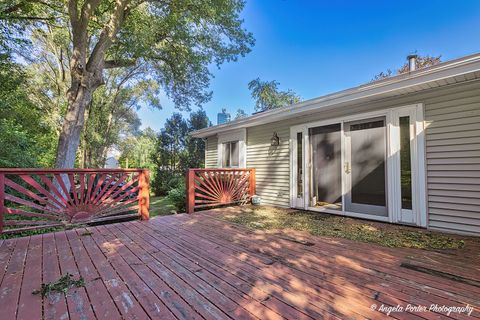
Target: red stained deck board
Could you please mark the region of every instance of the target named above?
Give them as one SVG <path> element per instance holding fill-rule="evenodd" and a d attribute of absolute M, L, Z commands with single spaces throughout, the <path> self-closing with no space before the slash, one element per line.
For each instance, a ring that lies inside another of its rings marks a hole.
<path fill-rule="evenodd" d="M 283 301 L 278 300 L 275 294 L 281 299 L 286 299 L 286 294 L 281 293 L 281 288 L 277 288 L 278 290 L 272 294 L 269 289 L 262 291 L 262 286 L 255 286 L 259 279 L 253 277 L 253 273 L 245 273 L 241 270 L 236 268 L 226 256 L 219 255 L 215 248 L 208 251 L 202 247 L 200 243 L 196 241 L 195 245 L 191 245 L 187 242 L 183 242 L 177 238 L 173 242 L 172 238 L 168 239 L 168 235 L 162 231 L 150 233 L 157 239 L 162 239 L 164 235 L 166 242 L 178 252 L 188 257 L 192 258 L 195 263 L 210 270 L 214 269 L 218 270 L 217 272 L 222 279 L 228 279 L 231 284 L 251 297 L 265 305 L 264 309 L 269 308 L 277 313 L 294 319 L 309 318 L 308 316 Z M 268 314 L 270 311 L 261 309 L 263 313 Z M 142 230 L 149 234 L 148 228 Z M 142 224 L 135 224 L 135 226 L 142 227 Z M 200 251 L 195 251 L 196 248 Z"/>
<path fill-rule="evenodd" d="M 418 303 L 430 305 L 429 301 L 422 300 L 418 295 L 423 293 L 426 287 L 424 283 L 418 281 L 418 279 L 412 278 L 409 282 L 403 281 L 392 287 L 398 291 L 395 292 L 396 296 L 404 298 L 406 303 Z M 213 241 L 220 241 L 220 238 L 227 237 L 235 233 L 231 232 L 222 232 L 222 235 L 216 233 L 213 225 L 211 230 L 203 230 L 197 226 L 195 228 L 195 232 L 199 232 L 207 237 L 214 237 Z M 387 286 L 390 283 L 386 280 L 398 280 L 397 276 L 404 276 L 403 270 L 399 271 L 385 268 L 387 277 L 384 281 Z M 340 249 L 337 252 L 333 251 L 329 254 L 331 257 L 347 255 L 354 256 L 357 251 L 343 252 L 343 254 Z M 447 305 L 459 305 L 459 303 L 455 303 L 455 300 L 450 300 L 442 299 L 437 296 L 434 301 L 444 303 Z M 369 272 L 376 269 L 376 266 L 368 265 L 363 269 L 363 277 L 369 277 Z M 347 280 L 355 281 L 362 278 L 362 271 L 356 275 L 352 274 Z M 303 262 L 304 265 L 308 265 L 309 272 L 317 266 L 318 261 L 315 262 Z M 239 241 L 240 235 L 236 238 L 236 242 L 241 244 L 242 250 L 248 249 L 248 245 Z M 333 268 L 339 263 L 336 261 L 331 261 L 326 265 L 329 269 Z M 282 257 L 288 256 L 288 249 L 283 247 L 282 250 Z M 302 265 L 302 260 L 295 256 L 295 259 L 287 262 L 291 263 L 300 261 Z M 340 271 L 349 269 L 348 265 L 341 265 Z M 383 280 L 380 277 L 371 282 L 375 283 Z M 406 296 L 402 293 L 405 291 L 410 291 L 410 296 Z M 381 287 L 377 289 L 382 293 L 385 289 Z M 263 247 L 261 248 L 268 247 L 268 240 Z M 430 285 L 437 285 L 437 283 L 432 281 Z M 254 244 L 258 246 L 258 240 L 254 241 Z M 454 317 L 463 318 L 462 314 Z M 325 257 L 320 258 L 322 259 L 328 259 L 328 255 Z M 352 264 L 355 264 L 355 260 L 351 259 Z M 302 259 L 305 255 L 305 252 L 302 253 Z M 441 278 L 436 281 L 444 281 Z M 454 286 L 458 286 L 458 284 L 451 284 Z M 466 294 L 468 295 L 468 289 L 466 289 Z M 369 247 L 366 243 L 364 247 Z M 410 271 L 406 270 L 407 275 Z M 447 298 L 450 294 L 446 293 Z M 466 303 L 462 303 L 461 305 L 466 305 Z M 202 225 L 203 221 L 198 224 Z M 426 317 L 431 316 L 429 313 Z M 396 264 L 396 268 L 400 269 Z M 323 268 L 322 272 L 326 272 Z M 333 275 L 337 275 L 336 271 Z M 409 285 L 405 288 L 405 284 Z M 302 250 L 307 252 L 307 249 Z M 439 290 L 438 290 L 438 292 L 444 292 Z M 449 288 L 447 286 L 443 288 Z"/>
<path fill-rule="evenodd" d="M 0 248 L 0 284 L 1 286 L 6 271 L 16 244 L 17 239 L 11 239 L 11 240 L 3 242 Z"/>
<path fill-rule="evenodd" d="M 123 255 L 127 256 L 139 266 L 144 265 L 148 266 L 149 270 L 145 270 L 145 275 L 151 276 L 155 275 L 165 281 L 171 288 L 177 292 L 179 292 L 186 297 L 186 299 L 197 312 L 207 319 L 222 319 L 226 317 L 226 315 L 209 301 L 204 298 L 190 287 L 188 285 L 184 280 L 176 276 L 175 273 L 167 268 L 155 263 L 155 259 L 134 243 L 122 236 L 111 234 L 113 236 L 122 238 L 124 243 L 128 243 L 127 248 L 128 246 L 129 251 L 125 250 Z M 132 250 L 136 250 L 134 255 Z M 105 229 L 110 229 L 110 227 L 106 227 Z M 135 254 L 139 255 L 138 258 Z"/>
<path fill-rule="evenodd" d="M 251 319 L 256 318 L 233 299 L 224 292 L 219 292 L 208 282 L 197 276 L 194 270 L 191 270 L 182 264 L 178 263 L 168 255 L 164 253 L 161 248 L 157 248 L 151 245 L 141 237 L 138 237 L 136 233 L 132 232 L 124 225 L 122 225 L 115 234 L 120 237 L 118 231 L 123 233 L 126 237 L 132 240 L 157 260 L 152 265 L 153 269 L 159 265 L 164 266 L 176 275 L 180 279 L 186 282 L 195 290 L 218 307 L 222 308 L 228 315 L 238 319 Z M 132 252 L 136 252 L 140 251 L 137 246 Z"/>
<path fill-rule="evenodd" d="M 251 234 L 240 232 L 235 237 L 235 242 L 242 250 L 251 252 L 255 255 L 258 248 L 267 251 L 274 241 L 283 248 L 282 257 L 295 258 L 289 262 L 294 263 L 298 261 L 298 254 L 302 255 L 302 259 L 311 259 L 305 262 L 314 269 L 325 260 L 328 268 L 336 268 L 340 271 L 345 270 L 352 273 L 352 276 L 362 275 L 375 277 L 378 282 L 383 276 L 383 281 L 398 281 L 399 285 L 410 287 L 414 290 L 422 289 L 441 296 L 447 290 L 455 287 L 458 302 L 463 303 L 467 302 L 466 298 L 470 297 L 472 291 L 480 293 L 480 288 L 417 272 L 411 270 L 398 268 L 403 259 L 404 255 L 397 253 L 394 257 L 390 253 L 389 259 L 377 257 L 384 251 L 395 252 L 388 248 L 383 248 L 363 243 L 352 243 L 348 248 L 341 245 L 342 240 L 336 240 L 334 245 L 321 242 L 312 247 L 303 245 L 304 248 L 293 250 L 293 255 L 291 249 L 294 245 L 290 242 L 273 237 L 262 239 L 253 239 Z M 231 247 L 231 236 L 238 231 L 238 227 L 233 228 L 218 221 L 209 221 L 206 225 L 204 221 L 199 221 L 195 227 L 194 233 L 201 234 L 215 242 L 222 241 L 227 242 Z M 429 288 L 419 285 L 419 280 L 426 279 L 432 287 Z M 219 233 L 217 226 L 223 226 L 225 230 Z M 343 261 L 337 259 L 338 257 L 349 257 Z M 360 267 L 364 269 L 358 272 L 355 269 Z M 375 259 L 370 259 L 374 252 Z M 188 224 L 183 227 L 189 229 Z M 402 253 L 404 249 L 397 250 Z M 268 252 L 263 253 L 268 257 Z M 348 267 L 348 262 L 353 267 Z M 326 272 L 323 268 L 320 272 Z M 444 295 L 448 298 L 452 295 Z"/>
<path fill-rule="evenodd" d="M 68 230 L 66 234 L 80 274 L 84 279 L 86 284 L 85 288 L 94 311 L 97 318 L 102 319 L 121 319 L 121 315 L 112 298 L 109 294 L 99 274 L 83 246 L 81 239 L 77 234 L 75 230 Z"/>
<path fill-rule="evenodd" d="M 254 250 L 261 244 L 262 251 L 268 254 L 269 248 L 268 244 L 272 245 L 272 241 L 283 248 L 283 256 L 289 258 L 288 262 L 292 264 L 301 264 L 298 253 L 312 269 L 316 269 L 322 272 L 336 268 L 335 274 L 349 273 L 351 278 L 359 277 L 371 279 L 375 283 L 382 281 L 388 283 L 397 282 L 402 291 L 415 297 L 417 303 L 429 303 L 425 300 L 435 295 L 436 302 L 441 302 L 445 304 L 456 302 L 462 304 L 472 303 L 477 305 L 478 301 L 471 299 L 471 292 L 480 293 L 479 288 L 461 283 L 454 283 L 450 280 L 416 272 L 408 269 L 399 268 L 401 262 L 407 261 L 403 256 L 412 252 L 402 249 L 395 251 L 391 249 L 390 256 L 381 258 L 374 254 L 375 259 L 371 259 L 372 254 L 378 251 L 375 246 L 369 246 L 365 244 L 357 249 L 358 243 L 352 243 L 350 247 L 339 246 L 338 240 L 333 244 L 326 245 L 317 241 L 315 246 L 303 248 L 299 245 L 282 239 L 269 238 L 263 239 L 255 238 L 254 234 L 237 234 L 236 241 L 241 243 L 243 249 Z M 228 232 L 224 232 L 220 235 L 217 234 L 216 239 L 222 238 L 227 241 L 237 228 L 233 229 L 229 226 L 223 225 Z M 215 225 L 222 225 L 219 221 L 215 222 L 209 221 L 207 230 L 202 231 L 207 234 L 212 235 L 216 233 Z M 444 293 L 453 287 L 457 290 L 455 294 Z M 464 261 L 465 266 L 474 265 L 474 263 Z M 354 269 L 359 265 L 365 270 L 359 271 Z M 427 279 L 428 287 L 420 280 Z M 270 253 L 275 255 L 275 249 L 270 248 Z M 339 260 L 337 256 L 349 258 L 347 259 Z M 346 264 L 354 265 L 353 269 Z M 201 225 L 207 226 L 201 221 Z"/>
<path fill-rule="evenodd" d="M 32 236 L 30 240 L 26 259 L 23 279 L 21 287 L 21 292 L 18 307 L 18 319 L 23 319 L 27 320 L 34 319 L 42 319 L 42 297 L 38 294 L 34 295 L 32 292 L 41 288 L 42 280 L 42 235 L 35 235 L 37 236 Z"/>
<path fill-rule="evenodd" d="M 21 285 L 24 273 L 24 264 L 26 257 L 30 238 L 22 238 L 17 240 L 3 279 L 0 292 L 0 303 L 2 316 L 6 319 L 12 319 L 16 318 L 19 298 L 20 295 Z"/>
<path fill-rule="evenodd" d="M 203 230 L 197 225 L 201 225 L 203 223 L 196 223 L 192 230 L 187 234 L 191 237 L 194 234 L 198 232 L 202 237 L 206 238 L 210 237 L 213 242 L 219 244 L 219 237 L 215 235 L 215 230 Z M 417 293 L 421 293 L 421 291 L 424 286 L 424 284 L 415 283 L 416 287 L 416 290 L 411 290 L 412 294 L 412 301 L 408 300 L 411 296 L 407 296 L 407 303 L 415 303 Z M 458 303 L 455 304 L 454 301 L 450 301 L 442 299 L 436 296 L 435 301 L 440 302 L 445 302 L 449 305 L 458 305 Z M 362 272 L 354 276 L 350 276 L 347 280 L 355 281 L 362 278 Z M 396 295 L 406 297 L 402 292 L 406 288 L 397 288 L 399 291 L 395 292 Z M 163 225 L 158 227 L 163 229 L 168 228 L 168 224 L 161 224 Z M 217 251 L 225 251 L 225 248 L 221 247 L 216 248 Z M 201 239 L 193 240 L 193 243 L 198 244 Z M 162 232 L 169 235 L 167 236 L 172 236 L 172 234 L 167 231 Z M 229 235 L 234 234 L 231 232 L 224 232 L 225 235 Z M 379 287 L 380 292 L 385 291 L 385 288 Z M 282 254 L 289 250 L 282 249 Z M 331 266 L 335 266 L 335 261 L 332 261 Z M 310 268 L 315 266 L 311 264 L 307 264 Z M 273 273 L 273 274 L 275 279 L 279 277 Z M 332 256 L 335 256 L 336 252 L 332 252 Z M 462 314 L 456 317 L 458 318 L 462 318 Z M 241 246 L 242 250 L 246 248 L 245 246 Z M 186 224 L 181 228 L 187 228 Z M 239 254 L 243 252 L 239 251 L 236 253 Z M 173 228 L 171 232 L 176 232 Z M 247 265 L 250 261 L 245 261 Z M 342 269 L 347 269 L 344 265 Z M 338 287 L 342 290 L 342 285 Z M 231 242 L 225 245 L 229 246 Z M 425 301 L 429 305 L 431 304 L 427 301 Z M 376 281 L 378 282 L 381 280 L 377 279 Z M 177 224 L 176 228 L 180 227 Z M 247 273 L 250 270 L 246 269 Z M 219 227 L 217 230 L 221 230 Z M 223 231 L 217 231 L 222 233 Z M 268 271 L 265 268 L 264 271 Z M 322 284 L 316 284 L 319 286 Z M 432 315 L 429 314 L 427 317 Z M 174 220 L 177 222 L 179 220 Z M 243 269 L 245 267 L 242 265 Z M 388 282 L 385 283 L 388 285 Z M 281 283 L 278 285 L 282 285 Z M 368 246 L 367 244 L 364 245 Z"/>
<path fill-rule="evenodd" d="M 134 270 L 139 276 L 148 280 L 149 287 L 155 292 L 159 294 L 159 297 L 162 301 L 177 318 L 182 319 L 201 319 L 201 316 L 197 314 L 193 308 L 180 296 L 173 290 L 169 287 L 165 281 L 166 279 L 157 277 L 152 270 L 150 270 L 146 264 L 141 262 L 134 263 Z M 109 236 L 106 231 L 102 234 Z M 151 258 L 149 262 L 154 261 Z M 181 281 L 180 279 L 176 279 L 176 281 Z M 127 252 L 128 255 L 133 254 Z M 108 230 L 109 233 L 112 230 Z"/>
<path fill-rule="evenodd" d="M 85 287 L 81 287 L 79 288 L 73 288 L 69 290 L 66 298 L 70 319 L 95 319 L 95 317 L 92 306 L 87 294 Z M 80 273 L 77 266 L 70 246 L 67 239 L 65 232 L 55 232 L 55 240 L 61 273 L 61 277 L 69 273 L 76 279 L 80 278 Z"/>
<path fill-rule="evenodd" d="M 143 279 L 136 274 L 134 270 L 135 266 L 123 259 L 122 254 L 125 249 L 126 249 L 123 243 L 117 239 L 108 238 L 103 235 L 104 232 L 103 227 L 96 227 L 91 229 L 93 233 L 92 237 L 102 250 L 113 267 L 114 267 L 125 284 L 150 318 L 167 319 L 175 319 L 173 315 L 163 303 L 149 287 L 145 282 L 149 280 Z"/>
<path fill-rule="evenodd" d="M 36 318 L 53 319 L 149 319 L 310 319 L 314 318 L 335 319 L 386 319 L 386 315 L 370 309 L 372 303 L 391 305 L 408 303 L 469 304 L 476 309 L 471 317 L 457 314 L 423 313 L 393 313 L 389 316 L 400 319 L 470 319 L 479 317 L 480 287 L 400 267 L 401 262 L 431 260 L 435 268 L 464 276 L 477 271 L 480 260 L 471 250 L 461 257 L 461 251 L 447 253 L 418 250 L 385 248 L 369 244 L 341 239 L 316 237 L 293 231 L 285 232 L 253 231 L 215 218 L 216 210 L 190 215 L 180 215 L 101 226 L 0 241 L 0 301 L 2 308 L 0 318 L 32 319 Z M 85 277 L 87 288 L 71 289 L 66 297 L 62 294 L 53 294 L 44 299 L 30 293 L 43 283 L 55 281 L 67 272 Z M 308 246 L 291 241 L 292 237 L 301 238 L 314 245 Z"/>
<path fill-rule="evenodd" d="M 43 283 L 48 283 L 56 281 L 60 278 L 61 274 L 57 250 L 55 244 L 55 240 L 54 233 L 50 233 L 42 235 L 42 249 L 43 257 L 42 261 Z M 43 299 L 44 313 L 44 317 L 47 319 L 63 319 L 68 318 L 68 309 L 66 300 L 63 294 L 54 292 Z"/>
<path fill-rule="evenodd" d="M 145 319 L 149 317 L 147 315 L 121 278 L 94 241 L 90 235 L 85 235 L 86 232 L 92 232 L 92 229 L 76 229 L 77 233 L 82 237 L 82 244 L 93 262 L 113 301 L 117 306 L 124 318 L 129 319 Z"/>
<path fill-rule="evenodd" d="M 209 283 L 217 289 L 236 301 L 253 314 L 261 319 L 265 318 L 272 319 L 282 319 L 282 314 L 288 314 L 284 308 L 284 312 L 274 312 L 276 308 L 270 309 L 261 302 L 267 298 L 268 294 L 259 292 L 254 286 L 250 285 L 234 275 L 197 255 L 190 251 L 185 250 L 185 248 L 177 246 L 174 242 L 170 241 L 162 242 L 163 238 L 148 228 L 143 228 L 144 224 L 128 224 L 128 227 L 134 232 L 141 233 L 150 237 L 145 237 L 145 241 L 147 241 L 156 247 L 159 252 L 173 258 L 179 263 L 193 271 L 197 275 Z M 287 309 L 292 308 L 273 297 L 277 304 Z"/>
<path fill-rule="evenodd" d="M 264 292 L 268 295 L 272 295 L 288 304 L 295 306 L 295 302 L 303 306 L 295 310 L 293 314 L 291 309 L 278 309 L 278 305 L 272 304 L 267 295 L 265 304 L 282 312 L 288 314 L 293 318 L 300 318 L 309 315 L 313 318 L 317 318 L 321 315 L 324 316 L 328 314 L 332 317 L 344 318 L 347 315 L 342 315 L 341 312 L 330 307 L 330 301 L 324 299 L 326 295 L 321 296 L 307 295 L 302 291 L 307 284 L 303 282 L 301 288 L 283 289 L 289 287 L 289 282 L 292 278 L 282 281 L 276 278 L 282 276 L 278 272 L 274 279 L 270 279 L 265 275 L 265 271 L 269 269 L 268 260 L 254 264 L 247 263 L 245 254 L 232 252 L 218 245 L 212 247 L 212 243 L 198 237 L 193 236 L 191 232 L 178 236 L 179 242 L 182 246 L 194 251 L 201 255 L 208 251 L 208 259 L 213 259 L 210 261 L 223 262 L 222 266 L 228 270 L 232 270 L 235 274 Z M 167 237 L 172 237 L 171 230 L 162 229 L 158 234 L 163 234 Z M 330 295 L 330 291 L 325 293 Z M 299 311 L 304 314 L 298 314 Z"/>

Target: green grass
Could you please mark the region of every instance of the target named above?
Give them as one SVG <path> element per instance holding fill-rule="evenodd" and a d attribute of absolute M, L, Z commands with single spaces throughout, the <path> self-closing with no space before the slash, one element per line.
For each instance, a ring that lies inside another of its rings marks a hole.
<path fill-rule="evenodd" d="M 246 226 L 253 229 L 265 230 L 290 229 L 307 232 L 313 235 L 348 239 L 352 240 L 377 244 L 388 247 L 400 247 L 436 250 L 441 249 L 459 249 L 465 246 L 465 241 L 479 241 L 469 237 L 464 237 L 429 231 L 418 228 L 369 221 L 321 213 L 268 207 L 257 207 L 249 206 L 239 209 L 239 213 L 220 213 L 219 218 Z"/>
<path fill-rule="evenodd" d="M 149 208 L 150 217 L 161 216 L 169 215 L 173 214 L 177 211 L 175 207 L 169 200 L 167 197 L 159 196 L 155 196 L 150 198 L 150 210 Z"/>

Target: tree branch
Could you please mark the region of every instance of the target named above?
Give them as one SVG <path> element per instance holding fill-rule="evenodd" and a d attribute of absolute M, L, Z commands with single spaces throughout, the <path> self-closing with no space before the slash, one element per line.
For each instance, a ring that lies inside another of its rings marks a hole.
<path fill-rule="evenodd" d="M 105 52 L 110 46 L 112 42 L 116 36 L 121 26 L 128 11 L 127 7 L 130 0 L 117 0 L 117 2 L 114 11 L 111 16 L 109 21 L 102 31 L 100 35 L 99 39 L 94 48 L 88 62 L 87 67 L 90 70 L 95 69 L 98 65 L 102 63 L 104 58 Z"/>
<path fill-rule="evenodd" d="M 44 21 L 55 20 L 58 18 L 56 17 L 46 17 L 28 16 L 7 16 L 2 18 L 2 19 L 7 20 L 33 20 Z"/>
<path fill-rule="evenodd" d="M 106 69 L 117 68 L 124 67 L 128 67 L 133 66 L 136 64 L 136 60 L 106 60 L 104 63 L 105 70 Z"/>

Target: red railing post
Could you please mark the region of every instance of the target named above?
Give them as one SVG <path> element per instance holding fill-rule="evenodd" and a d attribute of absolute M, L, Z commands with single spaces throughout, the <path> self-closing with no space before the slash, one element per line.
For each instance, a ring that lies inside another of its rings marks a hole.
<path fill-rule="evenodd" d="M 189 169 L 186 176 L 186 212 L 190 214 L 194 212 L 195 200 L 195 183 L 194 181 L 195 169 Z"/>
<path fill-rule="evenodd" d="M 139 213 L 142 220 L 148 220 L 149 218 L 149 195 L 150 197 L 149 190 L 149 170 L 141 170 L 140 174 L 139 175 L 139 193 L 138 197 L 139 205 Z"/>
<path fill-rule="evenodd" d="M 250 195 L 251 196 L 255 195 L 256 191 L 256 170 L 255 168 L 251 168 L 250 171 L 249 181 Z"/>
<path fill-rule="evenodd" d="M 5 208 L 5 202 L 4 204 L 5 198 L 5 175 L 4 173 L 0 173 L 0 235 L 3 231 L 4 218 Z"/>

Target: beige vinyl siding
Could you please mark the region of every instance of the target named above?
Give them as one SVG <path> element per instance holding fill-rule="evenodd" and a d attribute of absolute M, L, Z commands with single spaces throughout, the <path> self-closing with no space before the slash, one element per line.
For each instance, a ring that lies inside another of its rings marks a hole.
<path fill-rule="evenodd" d="M 480 234 L 480 93 L 478 89 L 465 91 L 460 95 L 453 95 L 451 100 L 448 96 L 441 100 L 437 99 L 426 105 L 425 115 L 427 128 L 426 135 L 427 179 L 429 218 L 429 227 L 459 233 L 473 233 Z"/>
<path fill-rule="evenodd" d="M 289 146 L 290 126 L 342 116 L 417 103 L 423 103 L 425 107 L 426 131 L 426 146 L 428 210 L 429 210 L 428 221 L 429 227 L 446 231 L 472 233 L 480 234 L 480 207 L 477 200 L 480 196 L 480 81 L 475 81 L 403 96 L 365 104 L 358 104 L 346 106 L 340 110 L 327 111 L 287 120 L 253 127 L 247 129 L 247 167 L 255 167 L 257 171 L 257 194 L 262 197 L 263 203 L 280 206 L 289 206 L 290 191 Z M 275 130 L 280 138 L 280 146 L 276 148 L 270 147 L 270 140 Z"/>
<path fill-rule="evenodd" d="M 289 126 L 285 123 L 280 126 L 273 124 L 269 124 L 248 128 L 247 133 L 247 168 L 256 168 L 256 193 L 262 198 L 262 203 L 270 205 L 282 206 L 286 207 L 289 206 L 290 189 L 289 188 L 290 179 L 289 154 Z M 271 147 L 271 140 L 273 132 L 277 132 L 280 139 L 280 145 L 277 147 Z"/>
<path fill-rule="evenodd" d="M 213 168 L 217 167 L 218 151 L 217 152 L 218 146 L 218 140 L 216 136 L 211 136 L 206 139 L 205 146 L 206 144 L 205 153 L 205 167 L 208 168 Z"/>

